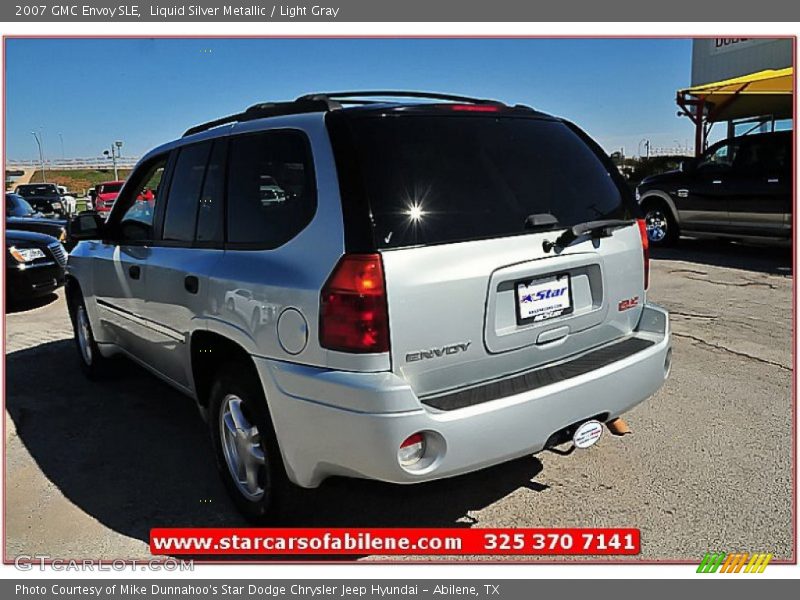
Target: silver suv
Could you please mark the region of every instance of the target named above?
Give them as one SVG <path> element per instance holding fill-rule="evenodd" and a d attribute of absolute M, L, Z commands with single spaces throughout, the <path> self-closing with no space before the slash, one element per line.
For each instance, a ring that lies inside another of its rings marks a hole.
<path fill-rule="evenodd" d="M 106 375 L 110 356 L 123 353 L 195 400 L 209 424 L 221 475 L 240 509 L 253 520 L 274 517 L 294 484 L 311 489 L 330 476 L 355 476 L 405 484 L 459 475 L 567 442 L 589 446 L 609 423 L 659 389 L 668 374 L 671 354 L 668 314 L 646 301 L 648 250 L 646 232 L 628 188 L 602 150 L 575 125 L 525 107 L 456 96 L 407 92 L 313 94 L 290 102 L 269 103 L 190 129 L 183 137 L 147 153 L 127 180 L 106 223 L 88 212 L 71 221 L 71 234 L 81 240 L 68 259 L 67 298 L 82 366 L 90 378 Z"/>

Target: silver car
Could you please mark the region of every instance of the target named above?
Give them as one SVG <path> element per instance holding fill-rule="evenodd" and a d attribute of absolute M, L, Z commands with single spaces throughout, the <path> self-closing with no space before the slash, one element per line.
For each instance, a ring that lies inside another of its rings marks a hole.
<path fill-rule="evenodd" d="M 255 521 L 269 520 L 286 508 L 292 484 L 313 489 L 329 476 L 353 476 L 406 484 L 459 475 L 571 441 L 579 447 L 592 445 L 607 424 L 657 391 L 669 373 L 671 353 L 668 313 L 648 301 L 648 240 L 634 200 L 605 153 L 575 125 L 522 106 L 456 96 L 407 92 L 361 92 L 304 96 L 295 101 L 263 104 L 194 128 L 143 157 L 122 190 L 106 223 L 87 212 L 71 221 L 71 234 L 81 240 L 68 259 L 67 297 L 82 366 L 89 377 L 105 376 L 111 356 L 123 353 L 195 400 L 208 422 L 221 475 L 241 511 Z M 264 181 L 283 190 L 282 202 L 263 202 Z M 141 200 L 141 189 L 156 190 L 154 200 Z"/>

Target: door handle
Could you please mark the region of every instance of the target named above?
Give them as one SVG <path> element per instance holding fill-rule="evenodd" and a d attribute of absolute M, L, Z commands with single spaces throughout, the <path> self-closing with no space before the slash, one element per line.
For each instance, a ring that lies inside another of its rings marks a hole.
<path fill-rule="evenodd" d="M 720 180 L 714 180 L 713 179 L 712 184 L 721 184 L 722 182 L 721 178 Z"/>
<path fill-rule="evenodd" d="M 779 183 L 779 178 L 770 178 L 766 181 L 769 183 Z"/>
<path fill-rule="evenodd" d="M 185 277 L 184 284 L 186 291 L 192 294 L 196 294 L 199 289 L 199 280 L 196 276 L 190 275 Z"/>
<path fill-rule="evenodd" d="M 136 279 L 136 280 L 140 279 L 141 271 L 140 267 L 137 265 L 133 265 L 129 267 L 129 274 L 132 279 Z"/>

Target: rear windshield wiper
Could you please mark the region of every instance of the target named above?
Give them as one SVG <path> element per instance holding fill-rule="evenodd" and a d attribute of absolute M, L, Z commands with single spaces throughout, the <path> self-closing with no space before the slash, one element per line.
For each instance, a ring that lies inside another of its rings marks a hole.
<path fill-rule="evenodd" d="M 565 248 L 581 236 L 588 235 L 593 239 L 598 239 L 611 236 L 613 231 L 634 224 L 633 220 L 610 219 L 606 220 L 590 221 L 577 224 L 566 230 L 554 241 L 546 240 L 543 244 L 543 248 L 545 252 L 549 252 L 555 248 Z"/>

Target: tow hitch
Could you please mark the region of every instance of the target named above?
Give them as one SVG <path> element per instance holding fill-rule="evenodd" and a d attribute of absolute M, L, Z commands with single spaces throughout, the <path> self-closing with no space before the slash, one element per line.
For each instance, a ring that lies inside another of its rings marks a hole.
<path fill-rule="evenodd" d="M 549 439 L 545 447 L 548 451 L 564 456 L 569 455 L 577 449 L 584 449 L 592 446 L 602 437 L 603 425 L 600 419 L 592 419 L 565 428 L 553 434 Z M 605 424 L 611 434 L 615 436 L 623 436 L 632 432 L 626 422 L 621 418 L 616 418 Z M 571 442 L 570 447 L 564 450 L 556 447 L 567 442 Z"/>

